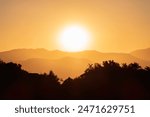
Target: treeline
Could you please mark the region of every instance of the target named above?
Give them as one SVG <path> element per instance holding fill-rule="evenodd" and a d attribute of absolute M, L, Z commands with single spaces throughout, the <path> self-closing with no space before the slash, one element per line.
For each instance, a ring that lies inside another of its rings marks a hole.
<path fill-rule="evenodd" d="M 78 77 L 73 79 L 68 77 L 65 81 L 61 82 L 59 78 L 51 71 L 47 74 L 30 73 L 26 71 L 21 69 L 21 65 L 13 63 L 6 63 L 0 60 L 0 99 L 82 99 L 80 100 L 87 99 L 113 99 L 111 100 L 118 99 L 150 99 L 150 67 L 142 68 L 138 63 L 124 64 L 120 65 L 120 64 L 113 61 L 105 61 L 101 64 L 96 63 L 96 64 L 91 65 L 87 68 L 83 74 Z"/>

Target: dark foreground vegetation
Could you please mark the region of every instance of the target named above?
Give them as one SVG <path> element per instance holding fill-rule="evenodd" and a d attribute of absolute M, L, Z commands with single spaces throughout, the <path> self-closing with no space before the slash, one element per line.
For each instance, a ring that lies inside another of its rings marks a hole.
<path fill-rule="evenodd" d="M 89 66 L 82 75 L 74 79 L 69 78 L 61 83 L 58 77 L 51 71 L 47 74 L 29 73 L 21 69 L 21 65 L 13 63 L 5 63 L 0 60 L 0 99 L 83 99 L 138 99 L 150 99 L 150 67 L 142 68 L 136 63 L 132 63 L 128 65 L 124 64 L 121 65 L 113 61 L 104 61 L 102 65 L 100 64 L 89 65 Z"/>

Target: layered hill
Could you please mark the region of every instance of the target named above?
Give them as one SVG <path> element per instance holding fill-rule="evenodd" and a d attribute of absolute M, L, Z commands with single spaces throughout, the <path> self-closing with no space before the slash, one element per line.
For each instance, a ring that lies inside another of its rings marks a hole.
<path fill-rule="evenodd" d="M 131 52 L 130 54 L 135 57 L 145 60 L 150 61 L 150 48 L 146 48 L 148 49 L 142 49 Z"/>
<path fill-rule="evenodd" d="M 13 62 L 20 63 L 24 69 L 30 72 L 35 72 L 42 73 L 46 72 L 46 73 L 52 70 L 61 78 L 74 77 L 76 77 L 84 72 L 84 71 L 88 66 L 88 64 L 99 63 L 103 62 L 102 61 L 111 60 L 118 61 L 116 62 L 123 63 L 127 63 L 136 62 L 140 64 L 142 66 L 150 66 L 150 56 L 149 58 L 150 53 L 150 49 L 143 50 L 139 50 L 129 53 L 102 53 L 94 50 L 90 50 L 78 52 L 72 52 L 74 53 L 69 52 L 65 52 L 57 50 L 51 51 L 44 49 L 16 49 L 14 50 L 0 52 L 0 59 L 1 59 L 6 62 Z"/>

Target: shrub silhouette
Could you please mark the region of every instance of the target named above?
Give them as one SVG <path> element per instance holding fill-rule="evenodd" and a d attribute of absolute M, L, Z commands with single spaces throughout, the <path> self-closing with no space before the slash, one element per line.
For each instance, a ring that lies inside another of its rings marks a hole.
<path fill-rule="evenodd" d="M 47 74 L 30 73 L 26 71 L 21 69 L 21 65 L 13 63 L 6 63 L 0 60 L 0 99 L 150 99 L 150 67 L 143 68 L 137 63 L 132 63 L 128 65 L 125 63 L 121 65 L 113 60 L 105 61 L 101 64 L 98 63 L 89 65 L 89 67 L 85 70 L 83 74 L 76 78 L 68 78 L 61 83 L 59 78 L 51 71 Z"/>
<path fill-rule="evenodd" d="M 90 65 L 89 66 L 82 75 L 75 79 L 69 82 L 68 82 L 67 86 L 72 86 L 72 88 L 69 87 L 68 90 L 65 87 L 65 91 L 66 91 L 71 90 L 72 94 L 71 95 L 72 99 L 150 99 L 150 70 L 149 66 L 144 69 L 143 69 L 136 63 L 132 63 L 128 65 L 126 64 L 120 65 L 117 63 L 113 61 L 104 61 L 102 65 L 98 64 Z M 64 83 L 66 83 L 65 80 Z"/>
<path fill-rule="evenodd" d="M 1 61 L 0 64 L 0 76 L 1 80 L 0 85 L 0 98 L 3 99 L 57 99 L 59 96 L 60 85 L 59 80 L 55 74 L 54 74 L 51 70 L 49 74 L 45 74 L 29 73 L 21 69 L 21 65 L 13 63 L 5 63 Z"/>

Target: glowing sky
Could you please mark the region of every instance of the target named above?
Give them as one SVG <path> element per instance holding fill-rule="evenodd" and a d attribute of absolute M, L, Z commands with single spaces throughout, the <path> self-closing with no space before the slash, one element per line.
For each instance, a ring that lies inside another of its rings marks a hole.
<path fill-rule="evenodd" d="M 57 36 L 60 30 L 69 25 L 76 24 L 80 25 L 90 31 L 92 35 L 92 40 L 90 45 L 87 49 L 97 50 L 104 52 L 129 52 L 136 49 L 150 47 L 150 0 L 0 0 L 0 51 L 13 49 L 18 48 L 45 48 L 51 50 L 56 49 L 60 49 L 57 43 Z"/>

